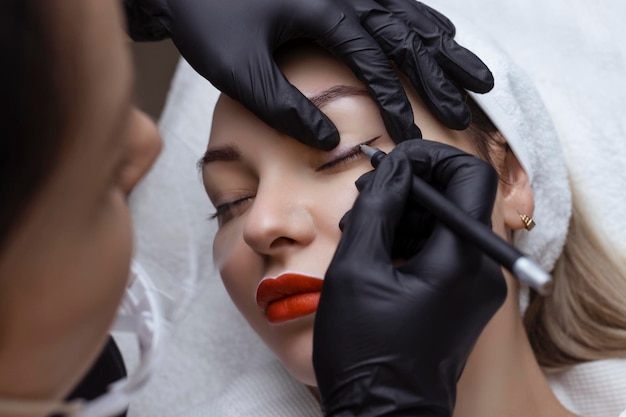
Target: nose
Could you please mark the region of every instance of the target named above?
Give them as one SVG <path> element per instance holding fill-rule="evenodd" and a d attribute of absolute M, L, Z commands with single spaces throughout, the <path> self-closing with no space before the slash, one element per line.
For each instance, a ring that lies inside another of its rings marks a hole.
<path fill-rule="evenodd" d="M 123 190 L 128 195 L 137 184 L 145 175 L 153 165 L 162 148 L 162 141 L 156 125 L 152 119 L 144 113 L 135 108 L 133 111 L 127 132 L 129 136 L 128 141 L 128 150 L 127 161 L 121 173 L 120 183 Z"/>
<path fill-rule="evenodd" d="M 245 222 L 243 236 L 245 241 L 253 250 L 264 255 L 276 256 L 305 247 L 313 241 L 315 236 L 315 225 L 307 201 L 301 198 L 302 193 L 289 192 L 289 187 L 277 183 L 260 185 Z"/>

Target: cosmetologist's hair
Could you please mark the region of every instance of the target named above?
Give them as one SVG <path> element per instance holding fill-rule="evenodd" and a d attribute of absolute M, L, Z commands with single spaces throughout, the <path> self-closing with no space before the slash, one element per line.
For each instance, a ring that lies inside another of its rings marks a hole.
<path fill-rule="evenodd" d="M 46 32 L 45 17 L 38 10 L 38 0 L 7 0 L 2 2 L 0 13 L 0 54 L 3 63 L 0 67 L 0 136 L 2 143 L 0 147 L 0 250 L 4 248 L 9 235 L 18 226 L 28 210 L 29 204 L 42 186 L 57 162 L 65 143 L 63 132 L 66 119 L 62 90 L 56 83 L 57 64 L 49 37 Z"/>

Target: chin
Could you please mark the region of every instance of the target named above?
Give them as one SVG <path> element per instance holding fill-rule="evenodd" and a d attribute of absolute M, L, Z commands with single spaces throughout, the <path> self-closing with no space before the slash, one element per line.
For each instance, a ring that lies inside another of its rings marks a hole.
<path fill-rule="evenodd" d="M 317 387 L 317 384 L 313 367 L 312 358 L 313 336 L 313 327 L 311 326 L 308 330 L 303 332 L 292 338 L 277 354 L 283 365 L 292 376 L 300 382 L 308 386 Z"/>

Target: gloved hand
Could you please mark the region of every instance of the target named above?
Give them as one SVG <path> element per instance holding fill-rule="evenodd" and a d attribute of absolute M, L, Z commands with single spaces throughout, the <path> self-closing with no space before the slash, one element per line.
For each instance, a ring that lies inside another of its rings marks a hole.
<path fill-rule="evenodd" d="M 376 171 L 365 174 L 358 181 L 360 191 L 325 279 L 315 321 L 313 360 L 322 401 L 326 416 L 451 416 L 456 398 L 456 384 L 479 334 L 506 298 L 506 284 L 499 266 L 442 224 L 436 223 L 423 248 L 401 264 L 395 264 L 391 252 L 397 230 L 412 226 L 400 223 L 410 213 L 406 212 L 411 182 L 414 174 L 440 187 L 446 197 L 484 223 L 489 225 L 498 182 L 496 172 L 486 162 L 450 146 L 425 140 L 409 140 L 400 144 L 381 162 Z"/>
<path fill-rule="evenodd" d="M 188 62 L 217 88 L 244 105 L 271 126 L 309 145 L 322 149 L 330 149 L 338 143 L 339 137 L 334 125 L 296 89 L 288 83 L 274 62 L 273 53 L 279 46 L 292 39 L 305 38 L 314 40 L 346 62 L 367 86 L 380 105 L 382 115 L 389 133 L 398 142 L 410 137 L 421 137 L 419 129 L 414 125 L 412 111 L 390 62 L 389 57 L 404 71 L 432 111 L 449 127 L 459 129 L 469 126 L 470 115 L 459 89 L 464 88 L 484 93 L 494 87 L 491 73 L 477 57 L 453 41 L 455 29 L 451 22 L 439 13 L 413 0 L 150 0 L 125 0 L 131 36 L 137 40 L 155 40 L 169 35 Z"/>

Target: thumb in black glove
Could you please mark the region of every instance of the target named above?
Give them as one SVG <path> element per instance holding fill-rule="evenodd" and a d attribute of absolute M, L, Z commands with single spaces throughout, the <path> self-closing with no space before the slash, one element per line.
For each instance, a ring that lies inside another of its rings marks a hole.
<path fill-rule="evenodd" d="M 309 145 L 322 149 L 330 149 L 338 143 L 338 133 L 328 118 L 285 79 L 274 61 L 273 53 L 281 45 L 291 40 L 303 38 L 314 40 L 346 62 L 366 85 L 379 104 L 388 132 L 398 142 L 410 137 L 422 137 L 414 123 L 411 108 L 390 61 L 394 60 L 400 69 L 406 73 L 431 110 L 449 127 L 459 129 L 469 126 L 470 113 L 465 104 L 460 90 L 466 88 L 479 92 L 488 91 L 494 85 L 491 73 L 479 59 L 453 41 L 454 27 L 444 16 L 412 0 L 230 0 L 226 1 L 168 0 L 125 0 L 130 26 L 130 32 L 135 40 L 159 39 L 169 35 L 189 63 L 203 76 L 219 89 L 244 105 L 269 125 Z"/>
<path fill-rule="evenodd" d="M 323 405 L 327 416 L 450 416 L 454 407 L 457 382 L 469 354 L 482 330 L 506 298 L 506 285 L 500 267 L 438 222 L 421 250 L 401 265 L 395 266 L 392 251 L 395 238 L 407 211 L 411 181 L 415 174 L 440 187 L 446 197 L 484 223 L 489 224 L 497 187 L 497 175 L 491 167 L 480 159 L 449 146 L 424 140 L 412 140 L 400 144 L 381 163 L 375 172 L 360 178 L 361 193 L 357 199 L 332 262 L 327 272 L 315 322 L 313 360 Z"/>
<path fill-rule="evenodd" d="M 393 242 L 391 253 L 392 259 L 401 260 L 409 259 L 423 248 L 431 234 L 435 224 L 435 216 L 413 199 L 410 199 L 399 222 L 401 226 L 397 228 Z M 361 178 L 356 182 L 356 186 L 359 191 L 362 191 L 363 187 L 370 182 L 375 174 L 375 171 L 369 171 L 361 176 Z M 339 223 L 340 230 L 343 231 L 346 226 L 350 221 L 352 210 L 349 210 L 342 218 Z"/>

